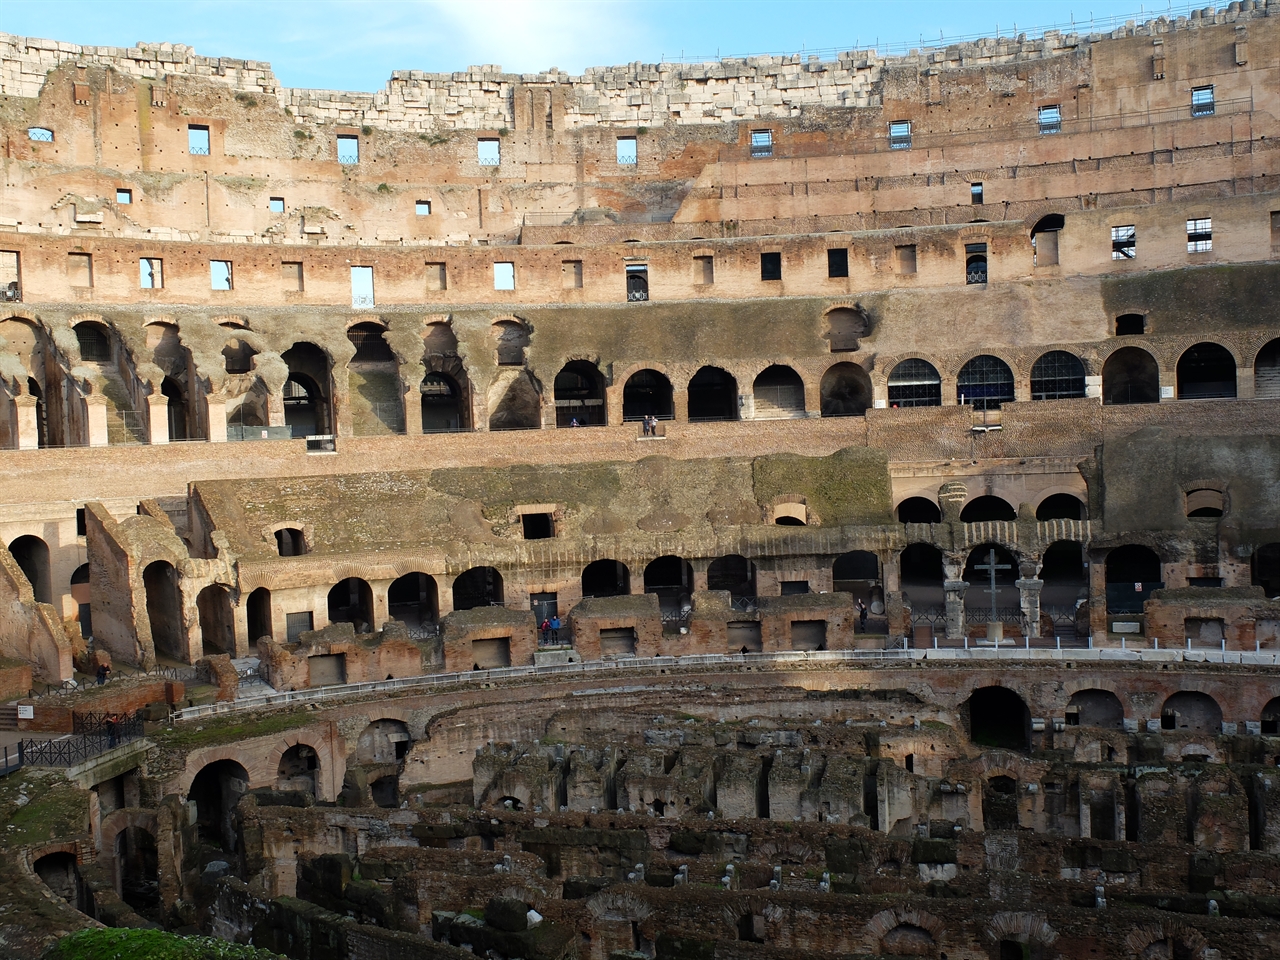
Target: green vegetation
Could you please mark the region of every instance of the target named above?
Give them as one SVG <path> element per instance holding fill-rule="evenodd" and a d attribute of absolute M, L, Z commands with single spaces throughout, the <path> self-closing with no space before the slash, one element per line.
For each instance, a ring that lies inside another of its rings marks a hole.
<path fill-rule="evenodd" d="M 361 133 L 365 136 L 369 136 L 373 133 L 373 129 L 371 126 L 365 125 L 361 129 Z"/>
<path fill-rule="evenodd" d="M 778 497 L 798 494 L 804 496 L 808 510 L 827 526 L 839 524 L 892 524 L 887 455 L 884 451 L 864 448 L 845 448 L 824 459 L 785 454 L 759 458 L 753 462 L 756 500 L 762 505 L 769 505 Z"/>
<path fill-rule="evenodd" d="M 44 954 L 44 960 L 149 960 L 278 960 L 278 954 L 209 937 L 185 937 L 158 930 L 110 928 L 83 930 L 61 939 Z"/>
<path fill-rule="evenodd" d="M 55 838 L 79 836 L 88 826 L 88 794 L 66 778 L 61 771 L 32 768 L 25 768 L 0 780 L 0 823 L 4 824 L 3 839 L 7 846 L 46 842 Z"/>
<path fill-rule="evenodd" d="M 291 710 L 249 719 L 232 716 L 208 719 L 196 724 L 187 723 L 152 735 L 150 739 L 160 746 L 190 749 L 222 742 L 242 741 L 278 733 L 306 725 L 316 719 L 309 710 Z"/>
<path fill-rule="evenodd" d="M 393 192 L 387 183 L 384 182 L 379 184 L 377 188 L 377 192 L 385 194 Z"/>

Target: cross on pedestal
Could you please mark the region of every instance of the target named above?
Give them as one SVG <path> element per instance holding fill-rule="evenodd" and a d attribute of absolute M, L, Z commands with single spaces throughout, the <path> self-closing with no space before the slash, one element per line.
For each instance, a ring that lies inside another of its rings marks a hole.
<path fill-rule="evenodd" d="M 1008 564 L 998 564 L 994 548 L 989 548 L 986 564 L 975 564 L 974 569 L 989 572 L 990 586 L 984 590 L 989 593 L 991 598 L 991 624 L 997 623 L 997 608 L 996 599 L 997 595 L 996 574 L 998 570 L 1009 570 L 1013 568 Z M 999 641 L 995 640 L 998 647 Z"/>

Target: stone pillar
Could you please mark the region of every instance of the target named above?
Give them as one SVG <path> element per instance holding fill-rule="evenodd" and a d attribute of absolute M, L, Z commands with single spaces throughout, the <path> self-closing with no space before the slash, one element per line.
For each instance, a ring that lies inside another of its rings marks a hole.
<path fill-rule="evenodd" d="M 452 586 L 457 576 L 442 574 L 436 575 L 437 587 L 438 618 L 442 619 L 454 611 L 453 605 Z"/>
<path fill-rule="evenodd" d="M 38 449 L 39 445 L 38 416 L 38 402 L 35 397 L 25 394 L 12 398 L 16 413 L 16 448 L 20 450 L 27 450 Z"/>
<path fill-rule="evenodd" d="M 965 593 L 969 585 L 966 581 L 957 579 L 953 580 L 947 579 L 943 583 L 947 621 L 946 635 L 948 639 L 956 640 L 963 639 L 966 635 L 966 629 L 964 609 L 964 601 Z"/>
<path fill-rule="evenodd" d="M 620 426 L 624 425 L 623 414 L 623 398 L 624 384 L 617 384 L 605 388 L 605 400 L 607 417 L 605 422 L 610 426 Z"/>
<path fill-rule="evenodd" d="M 674 422 L 680 423 L 684 423 L 688 422 L 688 392 L 687 388 L 675 387 L 673 384 L 673 416 Z"/>
<path fill-rule="evenodd" d="M 208 432 L 208 442 L 227 442 L 226 398 L 210 395 L 205 398 L 207 412 Z"/>
<path fill-rule="evenodd" d="M 268 426 L 286 426 L 283 396 L 279 394 L 269 394 L 267 401 Z"/>
<path fill-rule="evenodd" d="M 1023 617 L 1028 629 L 1028 635 L 1031 639 L 1040 637 L 1040 613 L 1041 609 L 1040 594 L 1045 581 L 1038 579 L 1020 579 L 1015 582 L 1020 594 L 1020 603 Z"/>
<path fill-rule="evenodd" d="M 404 414 L 405 436 L 417 436 L 422 434 L 422 408 L 420 388 L 406 388 L 402 399 Z"/>
<path fill-rule="evenodd" d="M 1255 372 L 1254 368 L 1251 364 L 1250 366 L 1242 366 L 1237 368 L 1237 397 L 1243 399 L 1252 399 L 1255 395 Z"/>
<path fill-rule="evenodd" d="M 169 400 L 163 394 L 153 393 L 147 397 L 149 426 L 148 442 L 153 445 L 166 444 L 170 441 L 167 410 Z"/>
<path fill-rule="evenodd" d="M 247 594 L 240 594 L 243 601 L 232 606 L 234 641 L 234 657 L 241 658 L 249 656 L 251 652 L 250 646 L 258 638 L 249 638 L 248 633 L 247 610 Z"/>
<path fill-rule="evenodd" d="M 1105 645 L 1108 631 L 1105 560 L 1103 554 L 1090 552 L 1089 559 L 1089 632 L 1094 639 L 1094 646 Z"/>
<path fill-rule="evenodd" d="M 381 628 L 389 618 L 389 588 L 393 581 L 392 579 L 369 580 L 372 596 L 372 613 L 373 621 L 370 627 L 371 632 Z"/>
<path fill-rule="evenodd" d="M 88 445 L 92 447 L 102 447 L 108 445 L 107 411 L 107 398 L 99 393 L 84 398 L 86 410 L 86 421 Z"/>
<path fill-rule="evenodd" d="M 706 591 L 709 589 L 708 584 L 708 572 L 710 561 L 703 559 L 696 559 L 689 562 L 693 571 L 693 580 L 692 589 L 695 591 Z"/>

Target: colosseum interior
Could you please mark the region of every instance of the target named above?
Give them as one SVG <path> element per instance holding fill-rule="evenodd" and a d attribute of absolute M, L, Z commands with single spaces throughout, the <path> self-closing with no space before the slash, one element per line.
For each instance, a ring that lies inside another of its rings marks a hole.
<path fill-rule="evenodd" d="M 32 959 L 63 933 L 102 925 L 206 934 L 308 960 L 762 960 L 886 957 L 950 960 L 1251 960 L 1280 957 L 1280 27 L 1275 0 L 1246 1 L 1101 32 L 989 38 L 895 56 L 765 57 L 515 75 L 489 64 L 446 75 L 401 70 L 376 94 L 283 88 L 267 63 L 203 57 L 179 43 L 111 49 L 0 34 L 4 184 L 0 239 L 0 673 L 0 954 Z"/>

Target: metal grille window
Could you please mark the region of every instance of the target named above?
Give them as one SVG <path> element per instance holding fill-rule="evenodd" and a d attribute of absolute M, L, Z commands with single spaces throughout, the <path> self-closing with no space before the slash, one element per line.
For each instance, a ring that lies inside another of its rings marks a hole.
<path fill-rule="evenodd" d="M 1040 357 L 1033 366 L 1031 374 L 1031 395 L 1033 400 L 1076 398 L 1085 397 L 1085 369 L 1080 359 L 1074 355 L 1065 351 L 1052 351 Z"/>
<path fill-rule="evenodd" d="M 1119 260 L 1134 259 L 1136 255 L 1136 228 L 1133 224 L 1111 227 L 1112 260 Z"/>
<path fill-rule="evenodd" d="M 353 266 L 350 271 L 353 308 L 371 308 L 375 305 L 374 294 L 374 277 L 373 268 L 369 266 Z"/>
<path fill-rule="evenodd" d="M 992 410 L 1000 408 L 1001 404 L 1014 401 L 1014 379 L 1010 367 L 999 358 L 987 355 L 981 355 L 972 359 L 962 367 L 957 379 L 957 399 L 962 404 L 971 404 L 976 409 Z"/>
<path fill-rule="evenodd" d="M 188 125 L 188 142 L 189 154 L 206 156 L 210 154 L 210 133 L 208 125 Z"/>
<path fill-rule="evenodd" d="M 297 641 L 302 633 L 313 630 L 313 613 L 309 611 L 294 613 L 286 613 L 286 620 L 287 640 L 291 643 Z"/>
<path fill-rule="evenodd" d="M 338 163 L 346 165 L 359 164 L 359 141 L 356 135 L 338 135 L 337 140 L 337 149 Z"/>
<path fill-rule="evenodd" d="M 104 329 L 93 323 L 82 323 L 75 328 L 75 333 L 78 343 L 82 359 L 86 361 L 101 362 L 110 361 L 111 355 L 110 342 Z"/>
<path fill-rule="evenodd" d="M 761 281 L 780 281 L 782 277 L 781 256 L 780 252 L 767 252 L 761 254 L 760 262 L 761 272 Z"/>
<path fill-rule="evenodd" d="M 636 137 L 618 137 L 616 143 L 616 160 L 619 165 L 636 165 L 638 161 L 638 143 Z"/>
<path fill-rule="evenodd" d="M 1212 85 L 1192 88 L 1191 112 L 1193 117 L 1209 116 L 1215 114 L 1214 89 Z"/>
<path fill-rule="evenodd" d="M 987 243 L 972 243 L 965 245 L 966 261 L 966 284 L 986 284 L 988 280 L 987 257 Z"/>
<path fill-rule="evenodd" d="M 912 358 L 901 362 L 894 367 L 888 379 L 888 398 L 891 407 L 941 406 L 941 378 L 933 365 L 922 359 Z"/>
<path fill-rule="evenodd" d="M 30 141 L 37 142 L 53 142 L 54 138 L 54 132 L 47 128 L 36 127 L 28 128 L 28 136 Z"/>
<path fill-rule="evenodd" d="M 1039 134 L 1056 134 L 1061 132 L 1061 110 L 1060 105 L 1047 105 L 1039 108 L 1038 114 Z"/>
<path fill-rule="evenodd" d="M 889 144 L 891 149 L 910 149 L 912 144 L 912 136 L 911 123 L 907 121 L 894 121 L 889 124 Z"/>
<path fill-rule="evenodd" d="M 627 300 L 631 302 L 647 301 L 649 297 L 647 264 L 629 264 L 625 266 Z"/>
<path fill-rule="evenodd" d="M 1212 218 L 1207 218 L 1187 219 L 1187 253 L 1208 252 L 1212 250 Z"/>
<path fill-rule="evenodd" d="M 480 166 L 500 166 L 500 141 L 496 139 L 479 139 L 477 143 L 477 158 Z"/>
<path fill-rule="evenodd" d="M 771 130 L 751 130 L 750 150 L 752 158 L 767 158 L 773 156 L 773 134 Z"/>

